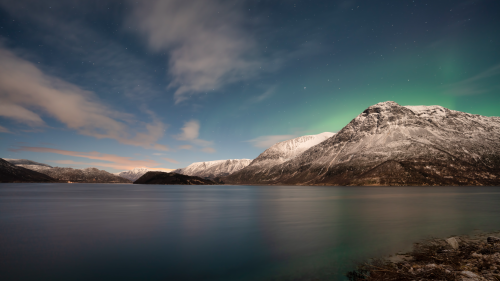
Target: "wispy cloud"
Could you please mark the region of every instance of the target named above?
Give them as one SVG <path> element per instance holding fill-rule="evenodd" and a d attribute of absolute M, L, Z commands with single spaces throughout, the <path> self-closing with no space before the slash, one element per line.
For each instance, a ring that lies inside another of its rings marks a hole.
<path fill-rule="evenodd" d="M 186 122 L 181 130 L 182 130 L 182 133 L 178 135 L 174 136 L 177 140 L 186 141 L 188 141 L 196 145 L 201 146 L 209 146 L 213 144 L 213 142 L 204 140 L 198 138 L 199 136 L 200 124 L 198 120 L 191 120 L 187 122 Z"/>
<path fill-rule="evenodd" d="M 10 133 L 10 130 L 2 126 L 0 126 L 0 132 L 3 133 Z"/>
<path fill-rule="evenodd" d="M 145 35 L 151 48 L 157 52 L 169 52 L 169 74 L 172 80 L 169 87 L 176 88 L 174 97 L 176 104 L 187 99 L 192 95 L 220 88 L 226 84 L 251 78 L 257 74 L 262 66 L 263 62 L 256 58 L 254 53 L 256 42 L 254 38 L 243 30 L 244 18 L 241 4 L 234 2 L 225 2 L 218 0 L 194 0 L 190 1 L 178 0 L 164 1 L 158 0 L 143 2 L 129 1 L 133 6 L 133 12 L 128 23 L 138 26 L 138 31 Z"/>
<path fill-rule="evenodd" d="M 45 74 L 34 64 L 17 56 L 6 49 L 0 48 L 0 97 L 2 101 L 0 108 L 0 116 L 6 117 L 31 126 L 45 126 L 41 115 L 44 114 L 56 119 L 64 124 L 69 128 L 75 130 L 81 134 L 98 138 L 104 138 L 115 139 L 121 143 L 160 150 L 168 150 L 167 146 L 155 143 L 164 135 L 166 126 L 152 114 L 153 122 L 149 123 L 138 122 L 133 115 L 113 110 L 98 100 L 94 93 L 82 89 L 78 86 L 62 80 L 56 77 Z M 136 131 L 133 135 L 129 132 L 134 132 L 134 128 L 129 125 L 134 124 L 145 127 L 145 131 Z M 125 120 L 127 124 L 117 120 Z"/>
<path fill-rule="evenodd" d="M 500 63 L 476 75 L 459 82 L 451 84 L 445 86 L 447 93 L 454 96 L 458 96 L 475 95 L 485 93 L 494 90 L 498 91 L 500 88 L 499 78 L 500 74 Z"/>
<path fill-rule="evenodd" d="M 63 150 L 50 148 L 40 147 L 31 147 L 23 146 L 16 149 L 9 149 L 14 152 L 26 151 L 44 153 L 52 153 L 69 156 L 76 157 L 85 158 L 94 160 L 105 161 L 103 162 L 77 162 L 70 160 L 57 160 L 52 162 L 62 164 L 66 164 L 70 165 L 75 164 L 87 166 L 95 166 L 111 168 L 116 169 L 132 169 L 138 167 L 155 167 L 161 164 L 153 160 L 134 160 L 129 157 L 124 157 L 116 155 L 111 154 L 107 154 L 96 152 L 83 152 Z"/>
<path fill-rule="evenodd" d="M 182 145 L 178 146 L 178 149 L 190 150 L 194 148 L 192 145 Z"/>
<path fill-rule="evenodd" d="M 254 139 L 246 141 L 252 143 L 253 146 L 261 148 L 268 148 L 273 145 L 279 142 L 291 139 L 292 139 L 298 136 L 295 135 L 267 135 L 269 136 L 264 136 L 258 137 Z"/>
<path fill-rule="evenodd" d="M 267 99 L 272 96 L 275 92 L 276 88 L 276 86 L 271 86 L 261 94 L 251 99 L 250 102 L 252 102 L 257 103 Z"/>
<path fill-rule="evenodd" d="M 49 10 L 45 1 L 31 0 L 20 0 L 16 1 L 0 0 L 0 7 L 11 14 L 15 18 L 20 19 L 31 24 L 35 24 L 37 29 L 26 35 L 34 38 L 37 42 L 50 47 L 57 51 L 61 52 L 60 60 L 66 64 L 77 63 L 84 67 L 76 73 L 67 72 L 65 67 L 57 67 L 57 62 L 51 62 L 51 75 L 64 78 L 64 80 L 86 86 L 90 88 L 98 87 L 101 91 L 143 102 L 153 96 L 157 96 L 163 93 L 155 83 L 156 71 L 129 48 L 90 28 L 79 15 L 92 14 L 98 16 L 100 12 L 114 10 L 118 11 L 123 5 L 115 1 L 61 1 L 51 2 Z M 31 57 L 36 57 L 36 54 L 27 54 Z M 43 65 L 43 55 L 40 59 Z"/>
<path fill-rule="evenodd" d="M 210 153 L 214 153 L 217 151 L 213 148 L 209 147 L 206 147 L 200 150 L 203 152 Z"/>
<path fill-rule="evenodd" d="M 164 160 L 171 163 L 175 164 L 179 164 L 180 163 L 176 160 L 171 158 L 161 158 Z"/>

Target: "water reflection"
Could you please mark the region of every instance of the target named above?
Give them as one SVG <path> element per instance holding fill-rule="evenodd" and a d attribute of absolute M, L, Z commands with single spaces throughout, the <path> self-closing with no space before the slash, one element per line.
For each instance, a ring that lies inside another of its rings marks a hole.
<path fill-rule="evenodd" d="M 354 260 L 410 249 L 411 243 L 426 237 L 469 233 L 476 229 L 494 231 L 499 229 L 500 189 L 493 187 L 442 187 L 438 188 L 384 187 L 179 186 L 157 186 L 90 184 L 1 184 L 0 189 L 0 275 L 8 280 L 50 279 L 55 280 L 259 280 L 315 277 L 319 280 L 339 279 Z"/>

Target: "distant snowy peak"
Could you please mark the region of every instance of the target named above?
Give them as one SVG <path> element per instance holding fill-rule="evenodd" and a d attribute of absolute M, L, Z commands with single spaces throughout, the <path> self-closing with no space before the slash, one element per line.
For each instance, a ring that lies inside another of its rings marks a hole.
<path fill-rule="evenodd" d="M 106 171 L 98 169 L 93 167 L 82 169 L 78 169 L 59 167 L 49 167 L 37 165 L 30 165 L 20 164 L 16 166 L 31 170 L 48 176 L 52 178 L 60 181 L 90 183 L 130 183 L 130 181 L 121 177 L 112 174 Z"/>
<path fill-rule="evenodd" d="M 132 169 L 133 170 L 119 172 L 114 174 L 123 178 L 125 178 L 130 180 L 133 182 L 149 171 L 163 171 L 166 169 L 152 169 L 141 167 L 140 168 L 136 168 Z"/>
<path fill-rule="evenodd" d="M 253 161 L 252 166 L 257 165 L 263 165 L 264 163 L 268 165 L 272 163 L 272 165 L 283 163 L 300 155 L 307 150 L 312 147 L 330 138 L 336 134 L 334 133 L 328 132 L 324 132 L 316 135 L 309 135 L 298 137 L 293 139 L 280 142 L 272 146 L 261 154 Z"/>
<path fill-rule="evenodd" d="M 25 159 L 12 159 L 4 158 L 4 160 L 14 165 L 34 165 L 47 167 L 51 168 L 52 166 L 46 164 L 33 161 Z"/>
<path fill-rule="evenodd" d="M 175 170 L 173 172 L 190 176 L 196 176 L 204 178 L 213 178 L 217 177 L 226 176 L 242 169 L 249 165 L 253 161 L 250 159 L 230 159 L 226 160 L 220 160 L 201 162 L 196 162 L 191 164 L 185 168 Z"/>

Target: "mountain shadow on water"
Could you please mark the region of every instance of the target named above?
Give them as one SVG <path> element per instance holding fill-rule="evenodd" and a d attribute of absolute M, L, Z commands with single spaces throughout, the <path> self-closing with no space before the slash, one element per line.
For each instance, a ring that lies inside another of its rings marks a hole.
<path fill-rule="evenodd" d="M 199 177 L 195 176 L 188 176 L 180 174 L 174 173 L 170 173 L 155 171 L 149 171 L 142 176 L 133 183 L 136 184 L 150 184 L 173 185 L 218 185 L 214 181 L 207 179 L 203 179 Z"/>

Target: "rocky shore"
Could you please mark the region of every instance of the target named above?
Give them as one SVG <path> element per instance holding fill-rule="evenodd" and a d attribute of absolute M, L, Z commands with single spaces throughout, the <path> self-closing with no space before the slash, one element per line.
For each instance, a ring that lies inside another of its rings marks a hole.
<path fill-rule="evenodd" d="M 347 278 L 351 281 L 365 280 L 369 281 L 386 280 L 413 280 L 417 281 L 432 280 L 467 281 L 500 281 L 500 232 L 484 234 L 477 234 L 473 236 L 457 236 L 446 239 L 432 239 L 419 243 L 415 243 L 413 251 L 406 253 L 401 253 L 385 259 L 375 259 L 357 266 L 356 270 L 351 271 L 346 274 Z"/>

